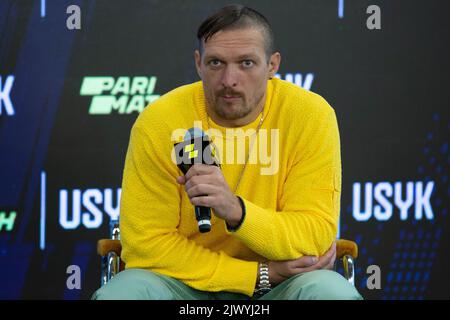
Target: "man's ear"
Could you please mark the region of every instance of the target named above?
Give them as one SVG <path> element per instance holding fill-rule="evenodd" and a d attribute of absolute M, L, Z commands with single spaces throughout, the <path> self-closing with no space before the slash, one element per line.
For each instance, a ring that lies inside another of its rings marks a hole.
<path fill-rule="evenodd" d="M 272 79 L 278 71 L 280 66 L 281 60 L 281 56 L 279 52 L 276 52 L 272 54 L 269 61 L 269 79 Z"/>
<path fill-rule="evenodd" d="M 195 62 L 197 73 L 202 80 L 201 69 L 201 56 L 199 50 L 195 50 L 194 55 Z"/>

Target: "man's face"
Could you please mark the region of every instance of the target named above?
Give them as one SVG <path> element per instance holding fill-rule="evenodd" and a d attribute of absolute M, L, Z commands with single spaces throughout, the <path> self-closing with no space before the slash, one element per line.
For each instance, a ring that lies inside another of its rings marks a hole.
<path fill-rule="evenodd" d="M 195 52 L 197 70 L 202 80 L 210 115 L 216 120 L 219 118 L 229 124 L 242 125 L 238 120 L 243 119 L 253 120 L 260 112 L 265 102 L 267 80 L 275 75 L 278 68 L 280 58 L 278 53 L 272 55 L 268 61 L 265 51 L 264 33 L 258 28 L 247 28 L 234 30 L 220 31 L 213 35 L 203 46 L 203 53 Z"/>

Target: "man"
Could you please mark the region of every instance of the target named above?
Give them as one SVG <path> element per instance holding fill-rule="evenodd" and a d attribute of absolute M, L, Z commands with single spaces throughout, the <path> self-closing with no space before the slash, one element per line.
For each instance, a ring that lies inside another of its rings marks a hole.
<path fill-rule="evenodd" d="M 202 81 L 175 89 L 163 96 L 142 112 L 133 127 L 124 170 L 121 209 L 122 256 L 127 268 L 94 294 L 97 299 L 360 299 L 358 292 L 338 273 L 328 270 L 335 260 L 334 240 L 336 236 L 340 202 L 341 169 L 339 136 L 335 112 L 320 96 L 273 77 L 280 66 L 281 55 L 274 50 L 272 29 L 266 19 L 253 9 L 237 5 L 224 7 L 204 22 L 198 29 L 199 49 L 195 51 L 196 68 Z M 195 126 L 206 132 L 217 148 L 222 167 L 195 163 L 183 177 L 172 157 L 174 142 L 183 141 L 183 133 Z M 194 205 L 212 208 L 211 231 L 200 234 L 194 212 Z"/>

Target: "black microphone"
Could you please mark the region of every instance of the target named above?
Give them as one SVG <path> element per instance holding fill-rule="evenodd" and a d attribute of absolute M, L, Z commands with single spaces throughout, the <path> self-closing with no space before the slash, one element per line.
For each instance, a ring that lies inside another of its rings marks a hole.
<path fill-rule="evenodd" d="M 199 128 L 190 128 L 187 132 L 184 138 L 184 141 L 174 144 L 175 157 L 177 165 L 184 174 L 195 164 L 203 164 L 214 165 L 220 167 L 220 165 L 216 157 L 216 152 L 213 145 L 210 141 L 208 136 Z M 211 208 L 202 206 L 195 206 L 195 215 L 198 222 L 199 231 L 203 233 L 211 231 Z"/>

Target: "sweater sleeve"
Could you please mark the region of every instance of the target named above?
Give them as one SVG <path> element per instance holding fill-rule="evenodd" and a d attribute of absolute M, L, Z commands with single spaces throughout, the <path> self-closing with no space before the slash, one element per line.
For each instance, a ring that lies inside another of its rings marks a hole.
<path fill-rule="evenodd" d="M 150 126 L 152 131 L 146 130 L 141 126 L 135 124 L 132 130 L 126 157 L 122 186 L 120 229 L 121 227 L 122 256 L 127 268 L 140 268 L 149 270 L 175 278 L 196 289 L 206 291 L 227 291 L 240 293 L 252 296 L 256 281 L 257 269 L 257 262 L 245 261 L 231 257 L 221 251 L 215 252 L 201 246 L 179 233 L 177 227 L 180 221 L 181 186 L 177 185 L 176 178 L 179 174 L 176 166 L 170 159 L 170 154 L 173 143 L 169 141 L 170 137 L 163 139 L 160 127 L 155 123 Z"/>
<path fill-rule="evenodd" d="M 240 228 L 236 231 L 231 233 L 254 251 L 270 260 L 286 260 L 295 259 L 305 255 L 311 255 L 320 256 L 327 251 L 336 237 L 340 206 L 341 174 L 340 142 L 336 117 L 333 109 L 327 105 L 310 118 L 307 127 L 294 152 L 296 155 L 292 165 L 289 169 L 279 200 L 279 211 L 263 208 L 243 198 L 246 208 L 246 216 Z"/>

